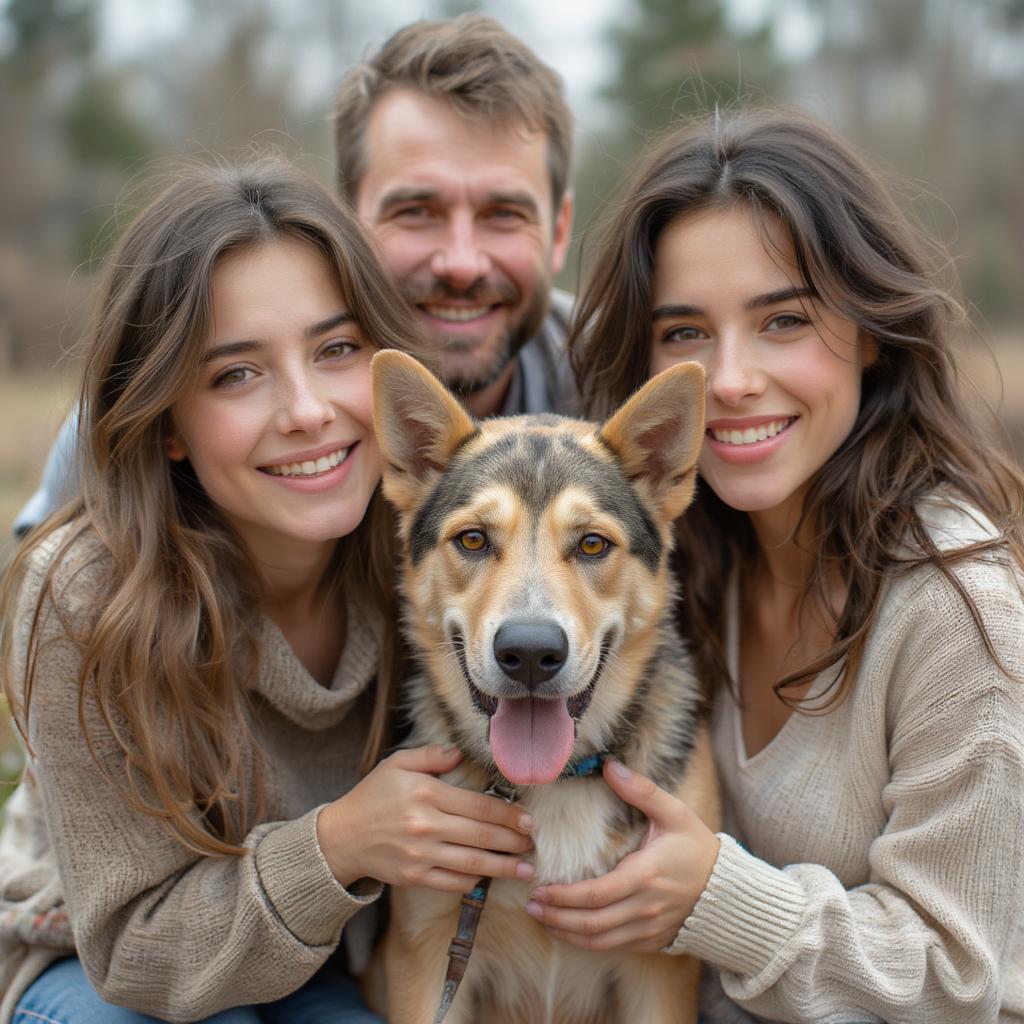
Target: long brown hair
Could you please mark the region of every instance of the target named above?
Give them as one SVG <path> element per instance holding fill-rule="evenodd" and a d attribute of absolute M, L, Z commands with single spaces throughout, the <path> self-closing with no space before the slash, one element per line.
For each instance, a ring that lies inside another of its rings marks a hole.
<path fill-rule="evenodd" d="M 196 386 L 211 320 L 210 280 L 215 266 L 223 256 L 284 237 L 308 243 L 327 261 L 365 337 L 377 348 L 415 349 L 419 330 L 355 218 L 316 181 L 274 157 L 239 166 L 193 167 L 155 199 L 128 227 L 108 262 L 89 338 L 81 394 L 83 480 L 80 498 L 52 517 L 23 544 L 5 576 L 0 605 L 3 687 L 26 741 L 43 602 L 60 607 L 55 589 L 71 552 L 93 551 L 104 565 L 105 592 L 95 594 L 95 611 L 84 630 L 65 623 L 81 650 L 79 717 L 86 741 L 96 757 L 84 710 L 86 700 L 94 702 L 125 757 L 125 795 L 136 807 L 163 820 L 184 845 L 203 854 L 234 854 L 262 811 L 259 758 L 247 725 L 247 684 L 257 671 L 259 590 L 256 572 L 238 539 L 203 490 L 187 461 L 171 462 L 164 453 L 173 403 Z M 364 747 L 364 765 L 374 762 L 386 740 L 399 665 L 392 571 L 394 531 L 389 510 L 377 491 L 359 528 L 339 541 L 324 586 L 357 590 L 384 623 L 372 724 Z M 17 592 L 34 552 L 66 524 L 37 602 L 23 678 L 12 678 Z"/>
<path fill-rule="evenodd" d="M 589 414 L 605 416 L 648 377 L 654 257 L 660 234 L 678 218 L 700 210 L 748 207 L 768 244 L 768 220 L 780 221 L 792 240 L 800 277 L 818 299 L 874 339 L 878 357 L 864 373 L 860 411 L 849 437 L 811 480 L 795 535 L 814 537 L 813 565 L 802 598 L 831 618 L 834 641 L 821 656 L 774 684 L 777 694 L 795 704 L 783 691 L 804 684 L 831 666 L 840 665 L 835 682 L 815 710 L 830 708 L 848 693 L 878 607 L 885 578 L 925 562 L 935 564 L 967 603 L 991 656 L 996 656 L 976 606 L 949 566 L 980 550 L 997 548 L 1024 565 L 1024 478 L 1009 458 L 995 450 L 964 401 L 953 355 L 952 330 L 964 320 L 958 302 L 938 283 L 946 260 L 939 246 L 913 228 L 878 175 L 846 143 L 820 122 L 793 111 L 754 109 L 703 116 L 669 130 L 642 163 L 598 241 L 597 258 L 577 311 L 577 326 L 568 344 Z M 723 639 L 723 587 L 736 566 L 755 557 L 758 549 L 748 516 L 727 506 L 706 486 L 678 525 L 677 565 L 681 592 L 680 618 L 707 688 L 728 685 Z M 947 491 L 979 509 L 996 527 L 993 539 L 953 551 L 938 551 L 921 517 L 918 502 L 937 491 Z M 828 583 L 838 573 L 846 588 L 845 605 L 836 613 L 829 608 Z"/>

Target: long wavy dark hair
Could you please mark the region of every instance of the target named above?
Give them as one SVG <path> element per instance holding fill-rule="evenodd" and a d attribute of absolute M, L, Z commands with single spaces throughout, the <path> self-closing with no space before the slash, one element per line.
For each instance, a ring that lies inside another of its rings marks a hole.
<path fill-rule="evenodd" d="M 925 562 L 935 564 L 967 603 L 991 656 L 996 656 L 978 609 L 949 567 L 980 550 L 997 548 L 1024 565 L 1024 479 L 1012 460 L 1000 452 L 964 400 L 951 340 L 964 319 L 960 305 L 939 282 L 949 262 L 940 246 L 912 227 L 880 177 L 850 146 L 819 121 L 797 112 L 775 109 L 750 109 L 703 116 L 670 129 L 643 161 L 598 238 L 596 260 L 577 309 L 577 325 L 568 345 L 588 413 L 600 417 L 611 411 L 648 378 L 654 257 L 661 233 L 677 219 L 700 210 L 747 207 L 769 246 L 770 224 L 780 221 L 792 240 L 799 275 L 818 300 L 874 338 L 878 357 L 864 373 L 860 411 L 850 435 L 812 479 L 794 536 L 814 538 L 813 562 L 802 600 L 827 616 L 835 639 L 821 655 L 774 684 L 785 702 L 799 704 L 789 693 L 830 667 L 839 666 L 834 683 L 813 710 L 828 710 L 848 693 L 878 607 L 885 578 Z M 723 587 L 735 567 L 757 557 L 758 548 L 748 516 L 727 506 L 706 486 L 678 524 L 676 557 L 681 594 L 680 619 L 709 692 L 729 684 L 723 641 Z M 920 500 L 942 490 L 959 497 L 988 516 L 998 534 L 990 540 L 953 551 L 938 551 L 919 513 Z M 843 608 L 834 612 L 826 595 L 837 573 L 847 590 Z"/>
<path fill-rule="evenodd" d="M 189 463 L 169 461 L 164 442 L 172 435 L 171 406 L 196 386 L 211 322 L 211 275 L 222 257 L 286 237 L 309 245 L 326 260 L 365 338 L 374 346 L 416 352 L 419 330 L 358 222 L 318 182 L 275 157 L 239 166 L 191 167 L 133 220 L 108 261 L 89 337 L 81 393 L 83 474 L 81 496 L 28 536 L 5 575 L 0 600 L 0 667 L 5 691 L 26 741 L 44 601 L 60 607 L 57 589 L 84 550 L 102 561 L 104 581 L 86 625 L 70 632 L 80 649 L 79 717 L 86 740 L 96 757 L 83 707 L 93 701 L 124 755 L 124 795 L 138 808 L 164 821 L 185 846 L 203 854 L 240 854 L 242 839 L 263 813 L 259 755 L 247 726 L 247 687 L 257 670 L 260 594 L 257 573 L 234 532 L 198 483 Z M 375 761 L 387 739 L 393 695 L 401 672 L 392 574 L 394 529 L 390 512 L 377 491 L 360 526 L 340 540 L 322 586 L 328 591 L 355 590 L 384 623 L 374 709 L 364 749 L 364 767 Z M 33 553 L 66 524 L 36 604 L 23 677 L 13 678 L 18 592 Z"/>

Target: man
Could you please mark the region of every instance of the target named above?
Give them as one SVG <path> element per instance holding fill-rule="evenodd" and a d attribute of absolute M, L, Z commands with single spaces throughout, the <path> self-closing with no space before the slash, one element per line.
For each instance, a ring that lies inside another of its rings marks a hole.
<path fill-rule="evenodd" d="M 561 352 L 571 300 L 560 295 L 551 303 L 551 276 L 561 270 L 570 238 L 572 203 L 567 184 L 571 145 L 571 118 L 558 76 L 492 18 L 466 14 L 451 21 L 417 22 L 397 32 L 373 58 L 349 70 L 340 88 L 334 114 L 338 186 L 379 241 L 385 259 L 427 331 L 440 344 L 444 376 L 475 416 L 566 409 L 574 394 Z"/>
<path fill-rule="evenodd" d="M 571 297 L 552 288 L 551 280 L 563 265 L 571 233 L 572 199 L 567 187 L 573 127 L 558 75 L 494 19 L 470 13 L 451 20 L 416 22 L 396 32 L 374 56 L 347 71 L 333 108 L 338 187 L 377 240 L 383 256 L 426 331 L 439 345 L 443 375 L 474 416 L 576 410 L 576 389 L 563 347 L 572 304 Z M 76 486 L 77 410 L 67 419 L 49 455 L 40 488 L 14 521 L 18 537 L 73 495 Z"/>

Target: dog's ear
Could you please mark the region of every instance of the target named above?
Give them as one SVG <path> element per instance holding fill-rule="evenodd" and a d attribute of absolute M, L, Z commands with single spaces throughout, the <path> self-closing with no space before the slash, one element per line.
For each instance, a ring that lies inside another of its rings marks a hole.
<path fill-rule="evenodd" d="M 424 366 L 412 357 L 399 351 L 385 350 L 376 354 L 371 361 L 374 427 L 384 463 L 383 488 L 386 497 L 403 513 L 415 506 L 426 485 L 445 468 L 458 445 L 477 430 L 476 424 L 458 402 Z"/>
<path fill-rule="evenodd" d="M 600 437 L 617 453 L 628 478 L 647 490 L 664 521 L 674 520 L 691 502 L 695 487 L 696 465 L 705 433 L 704 412 L 705 378 L 703 367 L 699 363 L 689 362 L 675 365 L 652 378 L 623 405 L 601 428 Z"/>

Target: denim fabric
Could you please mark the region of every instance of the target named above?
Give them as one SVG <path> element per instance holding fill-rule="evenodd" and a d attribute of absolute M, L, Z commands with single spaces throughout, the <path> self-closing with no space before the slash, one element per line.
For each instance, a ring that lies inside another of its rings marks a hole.
<path fill-rule="evenodd" d="M 78 959 L 72 957 L 57 962 L 41 975 L 22 996 L 13 1015 L 12 1024 L 158 1024 L 159 1018 L 114 1006 L 101 1000 L 88 981 Z M 356 985 L 351 978 L 327 968 L 316 975 L 294 994 L 270 1004 L 232 1009 L 204 1019 L 196 1024 L 385 1024 L 381 1019 L 367 1010 Z"/>

